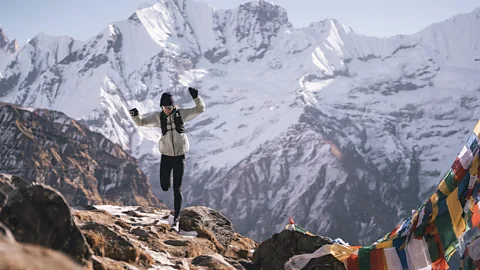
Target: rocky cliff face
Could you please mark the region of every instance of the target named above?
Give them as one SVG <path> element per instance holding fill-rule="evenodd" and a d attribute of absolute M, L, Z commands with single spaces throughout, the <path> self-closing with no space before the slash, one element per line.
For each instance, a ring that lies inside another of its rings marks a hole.
<path fill-rule="evenodd" d="M 173 218 L 170 214 L 170 210 L 146 206 L 136 206 L 88 205 L 81 207 L 71 208 L 61 194 L 51 187 L 43 184 L 30 184 L 16 177 L 2 175 L 0 179 L 0 194 L 7 198 L 0 206 L 0 248 L 0 262 L 2 266 L 8 265 L 8 269 L 58 269 L 111 269 L 237 269 L 254 269 L 251 259 L 258 244 L 251 240 L 236 233 L 230 221 L 217 211 L 204 207 L 192 207 L 184 209 L 181 214 L 180 233 L 172 232 L 169 225 Z M 17 251 L 13 254 L 1 251 L 6 249 Z M 44 254 L 43 258 L 38 254 Z"/>
<path fill-rule="evenodd" d="M 158 199 L 153 195 L 147 178 L 139 168 L 135 159 L 127 154 L 121 147 L 113 143 L 100 134 L 91 131 L 74 120 L 59 112 L 44 110 L 27 110 L 11 104 L 0 103 L 0 171 L 29 179 L 35 179 L 35 182 L 49 185 L 59 190 L 71 205 L 80 205 L 96 203 L 108 203 L 134 205 L 161 205 Z"/>

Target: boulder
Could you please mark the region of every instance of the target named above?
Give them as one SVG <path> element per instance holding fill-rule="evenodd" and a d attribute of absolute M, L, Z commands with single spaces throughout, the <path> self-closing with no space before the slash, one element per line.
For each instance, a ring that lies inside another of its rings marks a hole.
<path fill-rule="evenodd" d="M 18 176 L 0 173 L 0 211 L 7 202 L 8 198 L 8 194 L 14 190 L 15 189 L 29 186 L 30 184 Z"/>
<path fill-rule="evenodd" d="M 237 233 L 235 233 L 234 237 L 231 242 L 228 250 L 225 255 L 225 256 L 230 257 L 236 259 L 247 259 L 251 261 L 254 250 L 258 248 L 258 244 L 254 241 Z"/>
<path fill-rule="evenodd" d="M 93 265 L 93 270 L 139 270 L 139 268 L 122 261 L 116 261 L 107 257 L 100 257 L 94 256 L 92 257 Z"/>
<path fill-rule="evenodd" d="M 0 241 L 12 243 L 16 242 L 14 237 L 10 230 L 10 229 L 0 222 Z"/>
<path fill-rule="evenodd" d="M 105 257 L 118 261 L 122 261 L 128 263 L 141 264 L 139 265 L 147 266 L 151 265 L 153 261 L 149 254 L 135 246 L 127 236 L 117 232 L 113 226 L 108 226 L 103 224 L 99 224 L 92 222 L 90 222 L 80 226 L 89 244 L 93 250 L 96 256 Z"/>
<path fill-rule="evenodd" d="M 74 222 L 74 219 L 69 206 L 62 195 L 51 187 L 43 185 L 33 185 L 31 186 L 26 186 L 16 189 L 9 193 L 9 198 L 6 204 L 0 213 L 0 221 L 4 223 L 12 232 L 16 240 L 20 242 L 35 244 L 57 250 L 69 255 L 79 263 L 86 264 L 90 261 L 91 256 L 91 252 L 84 237 Z"/>
<path fill-rule="evenodd" d="M 235 233 L 231 221 L 227 219 L 224 215 L 213 209 L 201 206 L 197 206 L 195 207 L 189 207 L 182 210 L 180 216 L 180 229 L 186 231 L 196 231 L 199 237 L 203 237 L 209 239 L 217 247 L 217 251 L 222 254 L 225 254 L 230 245 L 230 243 L 234 237 Z"/>
<path fill-rule="evenodd" d="M 1 189 L 0 192 L 0 212 L 6 204 L 8 199 L 8 195 L 6 195 Z"/>
<path fill-rule="evenodd" d="M 198 256 L 193 259 L 191 263 L 196 266 L 200 266 L 205 267 L 208 269 L 229 270 L 245 270 L 245 269 L 242 265 L 237 262 L 233 261 L 228 262 L 225 258 L 218 254 L 214 254 L 210 255 L 204 255 Z"/>
<path fill-rule="evenodd" d="M 278 234 L 275 234 L 270 238 L 261 243 L 258 248 L 254 253 L 253 258 L 253 262 L 256 270 L 284 269 L 284 265 L 292 256 L 300 254 L 308 254 L 312 253 L 322 246 L 328 244 L 332 243 L 331 239 L 318 236 L 310 236 L 300 232 L 285 230 Z M 336 270 L 345 270 L 343 263 L 337 260 L 332 255 L 328 255 L 320 258 L 313 259 L 301 270 L 325 270 L 329 269 Z"/>
<path fill-rule="evenodd" d="M 10 193 L 14 189 L 26 187 L 30 185 L 29 183 L 20 177 L 13 175 L 6 174 L 0 173 L 0 191 L 2 191 L 6 194 Z"/>
<path fill-rule="evenodd" d="M 44 269 L 53 270 L 86 270 L 84 268 L 75 262 L 69 257 L 60 252 L 56 251 L 36 245 L 4 242 L 0 239 L 0 269 L 17 270 L 46 270 Z"/>

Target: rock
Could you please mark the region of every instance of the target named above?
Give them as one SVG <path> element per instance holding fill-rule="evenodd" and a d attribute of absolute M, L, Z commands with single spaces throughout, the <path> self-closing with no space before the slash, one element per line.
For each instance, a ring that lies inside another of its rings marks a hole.
<path fill-rule="evenodd" d="M 131 227 L 131 225 L 127 223 L 122 220 L 119 220 L 115 221 L 115 224 L 119 226 L 124 229 L 129 230 Z"/>
<path fill-rule="evenodd" d="M 30 184 L 21 178 L 17 176 L 13 175 L 5 174 L 0 173 L 0 191 L 2 191 L 7 195 L 13 190 L 15 189 L 29 186 Z"/>
<path fill-rule="evenodd" d="M 292 256 L 300 254 L 312 253 L 325 244 L 330 244 L 332 243 L 330 239 L 318 236 L 310 236 L 299 232 L 285 230 L 280 233 L 274 235 L 269 239 L 260 244 L 260 245 L 253 255 L 253 262 L 256 269 L 260 270 L 265 269 L 284 269 L 284 265 Z M 302 270 L 317 270 L 324 269 L 345 270 L 344 265 L 332 256 L 330 255 L 311 260 Z"/>
<path fill-rule="evenodd" d="M 180 228 L 185 231 L 196 231 L 199 237 L 203 237 L 208 239 L 214 243 L 219 253 L 225 254 L 234 236 L 234 232 L 232 224 L 227 218 L 217 211 L 207 207 L 199 206 L 197 207 L 189 207 L 182 210 L 180 217 Z"/>
<path fill-rule="evenodd" d="M 225 259 L 230 265 L 236 269 L 243 270 L 245 270 L 245 267 L 239 262 L 235 260 L 229 258 L 225 258 Z"/>
<path fill-rule="evenodd" d="M 237 269 L 242 270 L 246 269 L 244 267 L 237 263 L 236 262 L 236 267 L 233 266 L 222 257 L 221 255 L 217 254 L 214 254 L 210 255 L 203 255 L 195 257 L 192 261 L 192 264 L 196 266 L 201 266 L 206 267 L 209 269 L 228 270 L 232 270 Z"/>
<path fill-rule="evenodd" d="M 120 262 L 109 258 L 93 256 L 92 260 L 93 262 L 93 270 L 138 270 L 138 268 L 125 262 Z"/>
<path fill-rule="evenodd" d="M 8 228 L 3 224 L 0 221 L 0 241 L 12 243 L 16 242 L 14 237 L 9 228 Z"/>
<path fill-rule="evenodd" d="M 94 210 L 98 210 L 95 206 L 91 205 L 85 205 L 81 206 L 83 209 L 92 211 Z"/>
<path fill-rule="evenodd" d="M 8 197 L 1 189 L 0 192 L 0 212 L 6 204 L 8 199 Z"/>
<path fill-rule="evenodd" d="M 2 191 L 5 195 L 7 194 L 14 189 L 15 189 L 11 180 L 11 175 L 0 174 L 0 191 Z"/>
<path fill-rule="evenodd" d="M 9 195 L 7 203 L 0 214 L 0 221 L 4 222 L 11 230 L 17 241 L 26 243 L 30 243 L 39 245 L 63 252 L 83 264 L 87 264 L 91 256 L 91 252 L 86 242 L 84 237 L 74 222 L 74 219 L 69 206 L 62 195 L 52 188 L 44 185 L 33 185 L 13 190 Z"/>
<path fill-rule="evenodd" d="M 164 243 L 168 245 L 175 246 L 187 246 L 188 244 L 188 242 L 183 240 L 165 240 Z"/>
<path fill-rule="evenodd" d="M 252 259 L 253 252 L 250 252 L 254 250 L 258 247 L 258 244 L 254 241 L 237 233 L 235 233 L 234 237 L 231 242 L 228 250 L 225 255 L 225 256 L 238 259 Z"/>
<path fill-rule="evenodd" d="M 245 269 L 246 270 L 254 270 L 256 269 L 254 263 L 252 261 L 246 260 L 240 259 L 242 260 L 238 260 L 238 264 L 239 262 Z"/>
<path fill-rule="evenodd" d="M 156 212 L 154 207 L 143 206 L 139 206 L 135 211 L 142 213 L 155 214 Z"/>
<path fill-rule="evenodd" d="M 159 238 L 159 234 L 158 231 L 155 226 L 153 226 L 149 225 L 151 226 L 146 226 L 145 229 L 151 237 L 152 236 L 156 238 Z"/>
<path fill-rule="evenodd" d="M 171 230 L 171 226 L 168 224 L 162 223 L 157 226 L 157 231 L 162 233 L 166 233 L 170 231 Z"/>
<path fill-rule="evenodd" d="M 14 175 L 11 176 L 11 180 L 12 182 L 14 187 L 18 189 L 19 188 L 25 188 L 31 185 L 31 184 L 22 178 L 18 176 Z"/>
<path fill-rule="evenodd" d="M 176 261 L 175 268 L 175 269 L 184 270 L 194 270 L 191 268 L 190 267 L 188 263 L 185 259 L 180 259 L 182 260 Z"/>
<path fill-rule="evenodd" d="M 17 270 L 46 270 L 44 269 L 53 270 L 83 270 L 86 269 L 82 267 L 67 256 L 59 252 L 39 246 L 35 245 L 15 243 L 3 242 L 0 240 L 0 269 Z"/>
<path fill-rule="evenodd" d="M 130 216 L 139 218 L 144 217 L 145 217 L 145 216 L 138 213 L 132 210 L 127 211 L 121 212 L 123 213 Z"/>
<path fill-rule="evenodd" d="M 149 233 L 145 230 L 139 227 L 137 227 L 132 230 L 132 232 L 133 234 L 138 236 L 142 239 L 147 239 L 149 235 Z"/>
<path fill-rule="evenodd" d="M 153 263 L 153 259 L 148 254 L 131 243 L 129 238 L 117 232 L 112 228 L 106 225 L 90 222 L 81 226 L 81 229 L 94 252 L 98 256 L 110 258 L 117 261 L 123 261 L 129 263 L 136 263 L 145 266 L 151 265 Z"/>
<path fill-rule="evenodd" d="M 212 232 L 206 228 L 197 228 L 198 237 L 207 239 L 208 240 L 214 245 L 217 252 L 222 253 L 220 254 L 225 254 L 226 248 L 220 243 Z"/>

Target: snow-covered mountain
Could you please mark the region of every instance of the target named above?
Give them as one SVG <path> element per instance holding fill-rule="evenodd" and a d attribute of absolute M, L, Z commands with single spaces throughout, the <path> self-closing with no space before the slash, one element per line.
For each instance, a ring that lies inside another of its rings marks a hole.
<path fill-rule="evenodd" d="M 0 84 L 0 100 L 30 107 L 43 107 L 62 111 L 119 144 L 138 158 L 143 169 L 149 175 L 155 192 L 163 201 L 170 201 L 171 193 L 160 192 L 158 180 L 159 158 L 157 143 L 161 133 L 156 128 L 137 128 L 128 116 L 128 109 L 136 107 L 144 114 L 158 110 L 160 95 L 165 91 L 172 91 L 181 106 L 193 106 L 186 87 L 197 86 L 206 104 L 206 111 L 187 126 L 191 144 L 184 184 L 186 204 L 202 204 L 218 209 L 232 220 L 240 232 L 260 241 L 283 228 L 289 216 L 309 230 L 333 237 L 341 237 L 353 243 L 370 243 L 390 230 L 422 202 L 447 170 L 480 114 L 480 82 L 477 78 L 480 71 L 480 8 L 428 27 L 413 35 L 382 38 L 362 36 L 332 18 L 316 22 L 304 28 L 294 28 L 283 8 L 264 1 L 250 2 L 229 10 L 217 10 L 205 4 L 187 0 L 160 0 L 154 5 L 137 11 L 125 21 L 110 24 L 96 36 L 84 42 L 42 36 L 45 45 L 34 46 L 27 44 L 6 65 Z M 53 54 L 54 48 L 62 48 L 53 62 L 44 58 Z M 35 68 L 34 80 L 27 79 Z"/>
<path fill-rule="evenodd" d="M 0 25 L 0 78 L 2 78 L 1 70 L 2 72 L 5 67 L 5 64 L 9 61 L 14 53 L 18 51 L 19 47 L 17 42 L 16 40 L 10 41 L 5 32 Z"/>
<path fill-rule="evenodd" d="M 4 97 L 9 94 L 12 89 L 21 89 L 22 97 L 17 96 L 16 103 L 24 103 L 26 98 L 30 95 L 36 96 L 35 93 L 29 93 L 31 85 L 47 70 L 56 73 L 55 65 L 80 47 L 81 42 L 77 41 L 65 36 L 59 37 L 51 37 L 41 33 L 28 41 L 27 44 L 10 56 L 5 65 L 6 67 L 3 71 L 3 77 L 0 86 L 0 97 Z"/>

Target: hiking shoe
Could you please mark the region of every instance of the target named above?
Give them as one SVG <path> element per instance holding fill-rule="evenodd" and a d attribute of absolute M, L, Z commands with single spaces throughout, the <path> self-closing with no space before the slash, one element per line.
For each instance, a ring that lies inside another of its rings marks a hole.
<path fill-rule="evenodd" d="M 179 230 L 179 218 L 174 218 L 174 220 L 172 226 L 171 225 L 172 230 L 176 231 L 177 233 Z"/>

